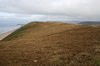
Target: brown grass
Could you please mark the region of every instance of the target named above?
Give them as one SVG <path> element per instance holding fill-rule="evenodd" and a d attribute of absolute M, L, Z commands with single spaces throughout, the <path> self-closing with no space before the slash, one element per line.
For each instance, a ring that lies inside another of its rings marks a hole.
<path fill-rule="evenodd" d="M 100 29 L 99 27 L 83 26 L 75 25 L 71 24 L 59 23 L 43 23 L 39 22 L 41 23 L 31 23 L 27 25 L 26 25 L 13 33 L 13 34 L 10 35 L 2 41 L 0 43 L 0 66 L 100 66 Z"/>

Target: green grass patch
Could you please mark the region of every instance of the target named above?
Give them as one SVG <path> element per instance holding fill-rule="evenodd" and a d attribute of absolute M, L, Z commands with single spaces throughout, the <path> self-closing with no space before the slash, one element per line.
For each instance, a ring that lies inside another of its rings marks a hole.
<path fill-rule="evenodd" d="M 98 60 L 96 60 L 96 62 L 97 66 L 100 66 L 100 59 Z"/>

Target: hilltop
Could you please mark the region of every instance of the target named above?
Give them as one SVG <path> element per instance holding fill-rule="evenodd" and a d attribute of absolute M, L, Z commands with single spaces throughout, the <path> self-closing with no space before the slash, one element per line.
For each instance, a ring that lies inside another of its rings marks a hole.
<path fill-rule="evenodd" d="M 36 40 L 34 39 L 38 40 L 35 38 L 38 38 L 46 36 L 52 34 L 61 32 L 67 30 L 73 29 L 75 26 L 76 28 L 79 27 L 73 24 L 70 24 L 58 22 L 32 22 L 22 27 L 16 31 L 14 32 L 4 39 L 4 40 L 8 40 L 21 39 L 29 39 L 27 40 L 32 39 Z"/>
<path fill-rule="evenodd" d="M 64 23 L 58 22 L 59 23 L 53 22 L 32 22 L 26 25 L 25 25 L 11 34 L 5 38 L 0 42 L 0 65 L 5 66 L 99 66 L 100 64 L 100 27 L 95 27 L 83 25 L 77 25 Z"/>

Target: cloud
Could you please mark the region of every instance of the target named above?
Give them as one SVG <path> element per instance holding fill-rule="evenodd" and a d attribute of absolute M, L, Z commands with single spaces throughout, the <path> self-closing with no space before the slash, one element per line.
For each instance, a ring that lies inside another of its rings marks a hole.
<path fill-rule="evenodd" d="M 40 15 L 40 16 L 37 17 L 43 19 L 45 18 L 46 19 L 52 20 L 52 16 L 53 17 L 53 20 L 58 18 L 63 16 L 64 17 L 60 20 L 66 20 L 64 19 L 68 20 L 66 19 L 78 20 L 82 19 L 85 20 L 83 19 L 90 20 L 100 20 L 100 0 L 0 0 L 0 12 L 4 12 L 18 14 L 22 14 L 20 15 L 24 14 L 31 15 L 31 16 L 34 15 Z M 47 15 L 46 16 L 42 16 L 41 18 L 41 15 Z M 35 18 L 37 16 L 33 17 Z M 26 15 L 22 15 L 24 16 Z M 53 16 L 54 15 L 54 18 Z"/>

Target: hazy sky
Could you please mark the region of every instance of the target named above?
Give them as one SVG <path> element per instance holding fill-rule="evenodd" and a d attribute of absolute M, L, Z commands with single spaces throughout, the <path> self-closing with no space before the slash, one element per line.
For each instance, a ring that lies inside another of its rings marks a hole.
<path fill-rule="evenodd" d="M 40 20 L 38 21 L 52 20 L 67 21 L 71 21 L 86 20 L 90 20 L 90 21 L 94 20 L 99 21 L 100 19 L 100 0 L 0 0 L 0 24 L 1 24 L 8 21 L 13 22 L 23 22 L 35 20 L 34 21 Z"/>

